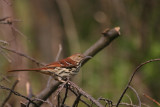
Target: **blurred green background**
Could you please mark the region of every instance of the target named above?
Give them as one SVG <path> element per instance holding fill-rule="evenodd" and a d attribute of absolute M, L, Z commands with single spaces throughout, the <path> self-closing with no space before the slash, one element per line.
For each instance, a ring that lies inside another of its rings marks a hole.
<path fill-rule="evenodd" d="M 61 59 L 75 53 L 82 53 L 97 41 L 101 36 L 102 31 L 107 28 L 113 28 L 117 26 L 121 27 L 121 36 L 115 40 L 106 48 L 101 51 L 86 64 L 78 75 L 74 77 L 73 81 L 79 85 L 83 89 L 97 99 L 100 96 L 111 100 L 115 103 L 117 102 L 135 68 L 141 63 L 150 59 L 159 58 L 160 56 L 160 35 L 159 37 L 160 29 L 160 0 L 0 0 L 0 19 L 9 16 L 13 17 L 13 19 L 20 20 L 20 22 L 13 22 L 14 27 L 12 29 L 10 25 L 0 24 L 0 40 L 8 41 L 7 47 L 26 54 L 36 59 L 41 62 L 48 64 L 54 61 L 59 48 L 60 43 L 62 46 L 62 51 L 60 59 Z M 0 57 L 0 78 L 7 75 L 11 82 L 3 81 L 0 84 L 10 87 L 16 78 L 21 79 L 16 89 L 17 91 L 26 95 L 26 82 L 30 83 L 32 87 L 32 90 L 35 95 L 45 88 L 48 78 L 48 76 L 36 73 L 19 73 L 9 74 L 5 72 L 10 69 L 25 68 L 30 68 L 37 67 L 37 65 L 31 61 L 15 54 L 5 51 L 8 56 L 1 54 Z M 146 65 L 137 73 L 132 84 L 132 85 L 138 92 L 142 102 L 153 107 L 157 105 L 143 96 L 143 92 L 160 102 L 160 62 L 156 62 Z M 130 89 L 126 92 L 133 100 L 134 104 L 139 104 L 135 95 Z M 19 102 L 14 102 L 15 98 L 21 98 L 14 96 L 10 100 L 10 104 L 19 104 Z M 2 99 L 6 98 L 7 92 L 0 90 L 0 94 L 2 95 Z M 130 103 L 126 95 L 122 101 Z M 69 106 L 72 101 L 72 95 L 69 101 L 68 100 Z M 17 30 L 18 30 L 25 35 L 20 34 Z M 0 100 L 1 103 L 3 100 Z"/>

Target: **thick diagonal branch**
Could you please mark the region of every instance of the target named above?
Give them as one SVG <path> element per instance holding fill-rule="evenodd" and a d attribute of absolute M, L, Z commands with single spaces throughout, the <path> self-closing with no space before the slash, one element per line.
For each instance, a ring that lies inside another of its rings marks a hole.
<path fill-rule="evenodd" d="M 119 32 L 120 28 L 121 27 L 116 27 L 112 29 L 106 29 L 103 33 L 102 32 L 103 36 L 101 36 L 101 38 L 94 44 L 88 49 L 84 52 L 84 55 L 88 56 L 92 56 L 93 57 L 95 55 L 107 46 L 116 38 L 120 35 L 120 30 Z"/>

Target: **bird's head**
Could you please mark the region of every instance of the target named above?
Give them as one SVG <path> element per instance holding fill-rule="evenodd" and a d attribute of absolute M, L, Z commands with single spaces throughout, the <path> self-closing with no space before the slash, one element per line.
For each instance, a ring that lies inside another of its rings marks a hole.
<path fill-rule="evenodd" d="M 70 55 L 70 59 L 71 59 L 79 64 L 80 63 L 82 63 L 85 59 L 92 58 L 91 56 L 86 56 L 82 54 L 75 54 L 71 56 Z"/>

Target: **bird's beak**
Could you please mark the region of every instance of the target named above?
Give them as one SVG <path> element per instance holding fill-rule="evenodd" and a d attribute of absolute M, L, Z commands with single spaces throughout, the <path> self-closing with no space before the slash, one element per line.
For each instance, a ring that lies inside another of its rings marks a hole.
<path fill-rule="evenodd" d="M 91 56 L 85 56 L 83 60 L 84 61 L 88 60 L 86 59 L 91 59 L 93 57 Z"/>
<path fill-rule="evenodd" d="M 81 64 L 85 63 L 86 60 L 92 58 L 92 56 L 86 56 L 82 59 L 84 60 L 81 60 Z"/>
<path fill-rule="evenodd" d="M 84 60 L 85 59 L 91 59 L 93 57 L 91 56 L 85 56 Z"/>

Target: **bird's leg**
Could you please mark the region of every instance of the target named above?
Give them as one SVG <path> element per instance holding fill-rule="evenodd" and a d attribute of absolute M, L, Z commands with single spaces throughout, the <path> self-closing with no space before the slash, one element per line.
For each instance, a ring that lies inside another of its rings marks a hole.
<path fill-rule="evenodd" d="M 58 81 L 63 83 L 66 82 L 66 81 L 61 78 L 63 77 L 57 77 L 57 79 Z"/>

